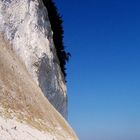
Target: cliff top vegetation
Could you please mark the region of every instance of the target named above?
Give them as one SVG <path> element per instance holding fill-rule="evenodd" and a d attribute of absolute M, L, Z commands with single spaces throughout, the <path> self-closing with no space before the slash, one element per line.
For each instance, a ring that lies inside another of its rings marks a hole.
<path fill-rule="evenodd" d="M 69 60 L 70 55 L 71 57 L 70 53 L 65 50 L 65 48 L 63 40 L 64 36 L 64 32 L 62 23 L 63 23 L 62 17 L 58 11 L 58 10 L 53 0 L 43 0 L 43 2 L 48 11 L 49 21 L 50 19 L 51 26 L 53 33 L 53 39 L 56 50 L 57 55 L 60 63 L 61 70 L 64 75 L 64 76 L 66 80 L 66 64 Z"/>

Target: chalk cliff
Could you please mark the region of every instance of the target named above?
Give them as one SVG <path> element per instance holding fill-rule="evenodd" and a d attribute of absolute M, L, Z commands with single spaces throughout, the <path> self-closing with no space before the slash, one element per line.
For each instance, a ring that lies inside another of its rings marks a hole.
<path fill-rule="evenodd" d="M 44 6 L 41 0 L 0 0 L 0 59 L 0 133 L 0 139 L 3 140 L 48 140 L 77 140 L 78 138 L 63 117 L 67 118 L 67 102 L 66 87 L 64 77 L 61 71 L 60 65 L 58 59 L 53 41 L 53 34 L 49 20 L 47 10 Z M 60 116 L 59 111 L 61 114 Z"/>
<path fill-rule="evenodd" d="M 56 109 L 66 118 L 67 116 L 67 99 L 65 82 L 59 64 L 58 58 L 57 58 L 52 36 L 53 34 L 46 9 L 41 0 L 0 0 L 0 32 L 4 34 L 4 35 L 9 41 L 13 50 L 19 58 L 25 65 L 28 71 L 32 78 L 41 89 L 44 94 Z"/>

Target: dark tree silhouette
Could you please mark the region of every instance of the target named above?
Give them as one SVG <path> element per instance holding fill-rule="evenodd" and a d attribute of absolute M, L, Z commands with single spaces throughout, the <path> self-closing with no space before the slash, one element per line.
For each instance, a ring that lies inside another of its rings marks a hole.
<path fill-rule="evenodd" d="M 64 75 L 65 79 L 66 77 L 66 64 L 69 60 L 70 55 L 71 57 L 70 53 L 65 51 L 64 43 L 63 42 L 64 32 L 62 24 L 63 23 L 62 18 L 59 13 L 57 8 L 53 0 L 43 0 L 43 2 L 46 7 L 48 11 L 49 21 L 50 19 L 51 26 L 53 33 L 53 39 L 56 49 L 57 54 L 60 64 L 61 70 Z"/>

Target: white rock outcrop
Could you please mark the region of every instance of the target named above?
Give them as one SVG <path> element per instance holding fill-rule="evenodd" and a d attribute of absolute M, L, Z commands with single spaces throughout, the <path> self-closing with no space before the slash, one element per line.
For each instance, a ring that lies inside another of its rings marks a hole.
<path fill-rule="evenodd" d="M 0 36 L 0 140 L 79 140 L 69 125 L 56 109 L 50 103 L 34 80 L 32 78 L 27 69 L 25 65 L 19 58 L 19 56 L 17 56 L 9 43 L 9 41 Z"/>
<path fill-rule="evenodd" d="M 53 41 L 52 36 L 53 35 L 47 13 L 47 9 L 44 6 L 41 0 L 0 0 L 0 32 L 7 38 L 11 45 L 11 49 L 13 50 L 20 60 L 25 65 L 28 72 L 32 78 L 41 89 L 44 94 L 55 108 L 67 119 L 67 99 L 65 81 L 62 73 L 60 68 Z"/>
<path fill-rule="evenodd" d="M 47 9 L 43 6 L 42 0 L 0 0 L 0 140 L 78 140 L 77 136 L 69 125 L 63 117 L 67 118 L 67 102 L 66 87 L 65 82 L 56 53 L 55 47 L 53 41 L 53 34 L 47 13 Z"/>

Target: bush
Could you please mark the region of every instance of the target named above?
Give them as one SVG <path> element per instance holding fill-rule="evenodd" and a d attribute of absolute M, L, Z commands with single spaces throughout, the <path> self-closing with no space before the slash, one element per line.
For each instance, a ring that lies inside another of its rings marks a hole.
<path fill-rule="evenodd" d="M 65 51 L 64 43 L 63 42 L 64 32 L 62 24 L 63 22 L 62 18 L 59 13 L 55 4 L 53 1 L 54 0 L 43 0 L 43 2 L 46 7 L 48 11 L 49 21 L 50 19 L 51 26 L 53 33 L 53 38 L 54 44 L 56 48 L 56 52 L 60 63 L 61 70 L 64 75 L 65 79 L 66 77 L 66 64 L 69 60 L 70 55 L 71 57 L 70 53 Z"/>

